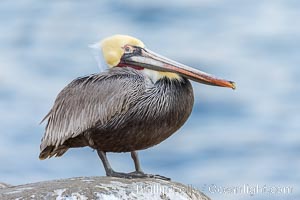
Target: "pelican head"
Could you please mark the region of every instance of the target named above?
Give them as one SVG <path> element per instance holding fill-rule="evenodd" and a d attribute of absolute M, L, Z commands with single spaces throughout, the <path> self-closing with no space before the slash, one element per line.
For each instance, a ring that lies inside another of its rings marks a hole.
<path fill-rule="evenodd" d="M 205 84 L 235 89 L 235 84 L 233 81 L 229 81 L 215 77 L 214 76 L 193 68 L 164 57 L 149 50 L 145 48 L 144 43 L 138 39 L 130 36 L 124 35 L 115 35 L 110 37 L 106 38 L 100 42 L 94 45 L 90 46 L 95 49 L 98 49 L 98 53 L 102 54 L 100 65 L 104 64 L 111 68 L 116 67 L 130 67 L 139 70 L 143 70 L 143 72 L 155 81 L 161 78 L 166 77 L 172 79 L 178 79 L 182 76 L 197 82 Z M 98 61 L 99 64 L 99 58 Z"/>

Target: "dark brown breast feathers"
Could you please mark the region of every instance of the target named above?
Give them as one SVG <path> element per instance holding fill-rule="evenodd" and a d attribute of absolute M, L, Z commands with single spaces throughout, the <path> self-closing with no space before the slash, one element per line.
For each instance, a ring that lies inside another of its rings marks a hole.
<path fill-rule="evenodd" d="M 91 138 L 95 144 L 94 148 L 98 148 L 104 151 L 113 152 L 126 152 L 136 150 L 146 149 L 163 141 L 170 136 L 183 125 L 189 116 L 192 110 L 194 100 L 192 88 L 190 83 L 187 79 L 183 78 L 180 80 L 171 80 L 167 78 L 163 78 L 150 87 L 146 88 L 143 94 L 130 106 L 131 108 L 125 113 L 113 118 L 105 125 L 100 124 L 94 129 L 90 133 Z"/>

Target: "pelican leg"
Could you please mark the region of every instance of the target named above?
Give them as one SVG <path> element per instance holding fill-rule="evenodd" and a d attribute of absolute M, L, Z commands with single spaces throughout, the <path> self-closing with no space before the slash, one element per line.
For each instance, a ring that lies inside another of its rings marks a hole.
<path fill-rule="evenodd" d="M 135 178 L 153 178 L 165 180 L 170 180 L 170 178 L 158 175 L 146 174 L 142 171 L 140 165 L 137 153 L 135 152 L 131 152 L 132 159 L 134 160 L 135 167 L 136 171 L 130 173 L 126 173 L 118 172 L 114 171 L 110 165 L 106 155 L 106 152 L 100 151 L 102 150 L 97 150 L 98 155 L 100 158 L 102 162 L 106 172 L 106 175 L 112 177 L 126 178 L 130 179 Z"/>
<path fill-rule="evenodd" d="M 141 168 L 137 152 L 136 151 L 132 151 L 131 154 L 131 156 L 134 162 L 136 172 L 144 173 L 143 172 Z"/>
<path fill-rule="evenodd" d="M 131 154 L 131 156 L 134 162 L 135 167 L 135 171 L 128 174 L 132 175 L 135 178 L 153 178 L 165 180 L 170 180 L 172 179 L 159 175 L 145 174 L 142 170 L 140 164 L 137 152 L 136 151 L 132 151 Z"/>
<path fill-rule="evenodd" d="M 132 178 L 132 176 L 126 173 L 117 172 L 113 170 L 107 158 L 106 154 L 107 153 L 100 150 L 97 150 L 98 155 L 100 158 L 102 162 L 105 169 L 106 173 L 107 176 L 123 178 Z"/>
<path fill-rule="evenodd" d="M 98 155 L 100 158 L 102 162 L 106 172 L 106 175 L 109 176 L 113 170 L 111 167 L 106 155 L 106 152 L 105 152 L 98 150 L 97 151 Z"/>

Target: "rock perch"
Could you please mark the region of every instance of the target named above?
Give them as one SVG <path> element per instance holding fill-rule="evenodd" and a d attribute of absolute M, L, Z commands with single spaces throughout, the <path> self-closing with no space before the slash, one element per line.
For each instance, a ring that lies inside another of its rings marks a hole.
<path fill-rule="evenodd" d="M 201 192 L 190 186 L 187 186 L 179 183 L 155 179 L 126 179 L 107 177 L 79 177 L 77 178 L 73 178 L 49 181 L 28 184 L 16 186 L 11 186 L 4 188 L 0 188 L 0 199 L 3 200 L 19 199 L 17 200 L 38 199 L 74 200 L 134 200 L 141 199 L 148 200 L 152 199 L 159 200 L 209 200 L 211 199 Z"/>

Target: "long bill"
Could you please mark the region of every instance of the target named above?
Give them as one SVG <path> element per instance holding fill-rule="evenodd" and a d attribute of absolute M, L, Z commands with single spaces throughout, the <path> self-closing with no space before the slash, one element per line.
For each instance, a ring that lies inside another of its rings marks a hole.
<path fill-rule="evenodd" d="M 194 81 L 205 84 L 210 85 L 230 88 L 235 89 L 236 87 L 234 82 L 218 78 L 214 76 L 201 71 L 190 67 L 167 58 L 157 54 L 147 49 L 138 47 L 134 47 L 135 51 L 127 55 L 123 54 L 122 61 L 125 63 L 134 66 L 146 68 L 158 71 L 169 72 L 176 73 Z"/>

